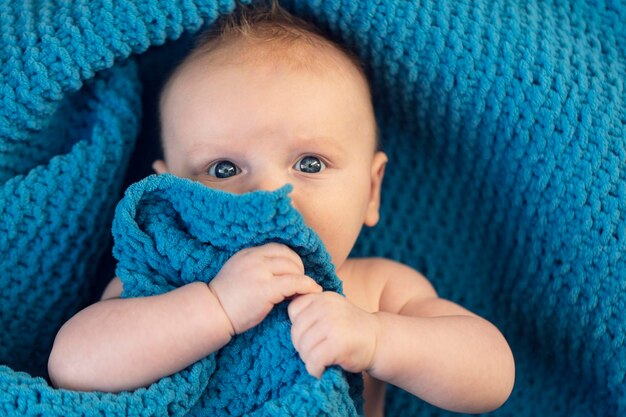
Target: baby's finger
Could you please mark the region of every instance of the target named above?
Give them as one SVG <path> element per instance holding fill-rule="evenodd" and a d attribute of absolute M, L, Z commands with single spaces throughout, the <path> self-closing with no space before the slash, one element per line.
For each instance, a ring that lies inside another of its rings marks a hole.
<path fill-rule="evenodd" d="M 285 257 L 268 257 L 264 260 L 266 261 L 270 271 L 274 275 L 303 275 L 303 271 L 297 263 L 292 259 Z"/>
<path fill-rule="evenodd" d="M 275 293 L 282 297 L 280 300 L 275 301 L 275 304 L 291 296 L 301 294 L 299 295 L 317 292 L 321 292 L 322 288 L 311 278 L 305 275 L 293 274 L 284 275 L 276 276 L 272 283 L 275 289 L 274 293 Z"/>
<path fill-rule="evenodd" d="M 324 319 L 323 316 L 324 312 L 314 308 L 313 298 L 317 295 L 315 294 L 308 294 L 310 295 L 299 296 L 288 305 L 288 313 L 291 323 L 292 321 L 291 336 L 293 341 L 300 341 L 305 334 L 312 331 L 313 326 L 321 323 L 320 321 Z"/>
<path fill-rule="evenodd" d="M 318 345 L 326 340 L 326 335 L 321 332 L 315 328 L 315 322 L 309 326 L 309 328 L 302 331 L 294 337 L 292 332 L 292 339 L 294 346 L 298 352 L 305 355 L 309 352 L 313 352 L 314 348 Z"/>
<path fill-rule="evenodd" d="M 263 250 L 263 255 L 267 257 L 275 257 L 286 258 L 292 261 L 296 266 L 299 273 L 304 273 L 304 266 L 302 260 L 298 254 L 286 245 L 274 242 L 260 246 L 259 249 Z"/>
<path fill-rule="evenodd" d="M 292 323 L 296 322 L 301 314 L 314 300 L 313 298 L 309 296 L 304 295 L 296 298 L 289 303 L 288 308 L 288 314 L 290 319 Z"/>
<path fill-rule="evenodd" d="M 329 349 L 329 344 L 327 339 L 325 339 L 316 345 L 309 351 L 302 355 L 301 357 L 305 363 L 307 371 L 313 376 L 320 379 L 326 367 L 331 365 L 334 363 L 332 350 Z"/>
<path fill-rule="evenodd" d="M 325 367 L 314 364 L 305 363 L 305 367 L 306 367 L 308 373 L 312 376 L 318 379 L 321 379 L 321 377 L 325 369 Z"/>

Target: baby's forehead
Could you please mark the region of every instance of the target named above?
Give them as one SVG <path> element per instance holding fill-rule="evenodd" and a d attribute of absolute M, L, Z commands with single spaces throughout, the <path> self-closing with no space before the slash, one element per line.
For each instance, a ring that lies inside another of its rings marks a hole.
<path fill-rule="evenodd" d="M 191 74 L 206 73 L 217 68 L 225 68 L 241 66 L 248 66 L 258 71 L 289 70 L 327 77 L 341 77 L 355 82 L 355 87 L 363 90 L 370 101 L 371 95 L 368 81 L 363 71 L 355 60 L 326 40 L 262 40 L 245 38 L 241 36 L 223 40 L 203 48 L 199 48 L 191 52 L 167 80 L 161 94 L 161 111 L 163 111 L 163 102 L 169 91 L 176 82 L 182 80 L 188 81 Z"/>
<path fill-rule="evenodd" d="M 258 85 L 256 81 L 265 79 L 264 74 L 274 74 L 280 71 L 288 71 L 309 76 L 319 77 L 322 82 L 337 86 L 348 96 L 352 97 L 350 107 L 366 109 L 364 114 L 367 119 L 364 123 L 377 131 L 368 81 L 362 71 L 349 57 L 329 43 L 291 42 L 283 44 L 252 39 L 233 39 L 224 41 L 205 50 L 195 51 L 184 61 L 163 90 L 160 101 L 161 143 L 168 142 L 166 132 L 171 130 L 174 115 L 178 112 L 176 103 L 187 103 L 187 94 L 198 90 L 201 83 L 210 78 L 217 79 L 213 76 L 217 73 L 227 73 L 232 69 L 240 74 L 242 68 L 254 78 L 248 85 L 245 80 L 241 83 L 249 86 Z M 280 82 L 280 77 L 269 76 L 273 83 Z M 373 133 L 375 146 L 378 147 L 377 133 Z M 219 82 L 215 84 L 210 85 L 224 85 Z M 369 141 L 363 144 L 368 145 Z"/>
<path fill-rule="evenodd" d="M 329 42 L 324 40 L 266 40 L 252 39 L 239 36 L 239 37 L 221 42 L 208 50 L 204 54 L 200 51 L 194 54 L 190 55 L 190 59 L 204 56 L 209 58 L 209 62 L 228 64 L 249 64 L 263 66 L 280 65 L 296 71 L 327 72 L 332 70 L 343 71 L 359 72 L 358 65 L 352 59 Z"/>

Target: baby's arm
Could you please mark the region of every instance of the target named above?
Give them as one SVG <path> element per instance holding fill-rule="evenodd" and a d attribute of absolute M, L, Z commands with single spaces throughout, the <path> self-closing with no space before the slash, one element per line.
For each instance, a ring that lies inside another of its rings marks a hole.
<path fill-rule="evenodd" d="M 114 280 L 105 291 L 104 297 L 110 297 L 84 309 L 69 320 L 58 333 L 48 363 L 50 377 L 54 385 L 60 388 L 117 392 L 146 386 L 162 377 L 175 373 L 224 346 L 233 336 L 257 325 L 276 304 L 293 295 L 321 291 L 321 287 L 305 275 L 301 260 L 295 252 L 281 244 L 273 243 L 239 251 L 227 262 L 209 286 L 201 282 L 195 282 L 161 295 L 125 299 L 117 298 L 121 292 L 119 279 Z"/>
<path fill-rule="evenodd" d="M 49 376 L 56 387 L 83 391 L 105 391 L 114 392 L 133 389 L 150 384 L 161 377 L 171 374 L 218 349 L 230 340 L 232 333 L 229 323 L 217 301 L 205 283 L 196 282 L 158 296 L 123 299 L 117 298 L 105 299 L 86 308 L 71 318 L 58 332 L 48 363 Z"/>
<path fill-rule="evenodd" d="M 493 410 L 504 403 L 513 389 L 515 369 L 512 353 L 504 337 L 494 325 L 453 302 L 439 298 L 428 281 L 407 267 L 397 264 L 397 271 L 388 271 L 399 274 L 388 280 L 381 297 L 381 312 L 374 314 L 378 321 L 377 347 L 369 372 L 373 377 L 384 380 L 401 387 L 433 404 L 450 410 L 468 413 L 480 413 Z M 404 274 L 401 268 L 408 268 Z"/>
<path fill-rule="evenodd" d="M 367 276 L 382 283 L 377 291 L 380 295 L 378 312 L 370 313 L 361 309 L 334 293 L 313 294 L 300 297 L 290 304 L 289 312 L 293 322 L 292 335 L 295 345 L 311 373 L 317 376 L 330 364 L 337 364 L 352 372 L 366 371 L 371 376 L 400 387 L 430 403 L 449 410 L 473 413 L 485 412 L 497 408 L 507 399 L 512 389 L 514 378 L 514 361 L 506 340 L 492 324 L 456 304 L 438 297 L 428 281 L 409 267 L 384 259 L 371 259 L 362 271 L 367 271 Z M 375 288 L 376 284 L 370 282 L 365 285 Z"/>

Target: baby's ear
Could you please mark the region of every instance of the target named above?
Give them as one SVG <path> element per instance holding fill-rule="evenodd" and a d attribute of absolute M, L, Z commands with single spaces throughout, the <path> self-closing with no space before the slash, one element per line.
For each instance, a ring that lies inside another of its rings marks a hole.
<path fill-rule="evenodd" d="M 166 165 L 165 161 L 159 159 L 153 162 L 152 167 L 155 172 L 155 173 L 160 174 L 168 173 L 167 165 Z"/>
<path fill-rule="evenodd" d="M 388 158 L 384 152 L 378 151 L 373 158 L 371 170 L 371 183 L 370 200 L 368 205 L 364 222 L 365 225 L 370 227 L 374 226 L 378 223 L 380 215 L 379 216 L 380 203 L 381 189 L 385 168 Z"/>

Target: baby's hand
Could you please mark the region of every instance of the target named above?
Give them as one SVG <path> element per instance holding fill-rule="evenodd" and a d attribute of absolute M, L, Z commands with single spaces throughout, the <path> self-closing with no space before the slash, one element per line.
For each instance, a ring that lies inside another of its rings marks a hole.
<path fill-rule="evenodd" d="M 232 325 L 235 334 L 239 334 L 259 324 L 273 308 L 273 306 L 294 295 L 321 292 L 322 288 L 311 278 L 305 275 L 302 261 L 296 253 L 285 245 L 276 243 L 270 243 L 261 246 L 244 249 L 233 255 L 224 265 L 216 277 L 209 283 L 209 287 L 217 297 Z"/>
<path fill-rule="evenodd" d="M 378 322 L 375 316 L 359 308 L 337 293 L 331 292 L 324 292 L 320 294 L 312 294 L 300 296 L 291 302 L 288 308 L 289 316 L 292 322 L 291 336 L 295 347 L 306 366 L 307 371 L 313 376 L 320 378 L 326 367 L 335 364 L 350 372 L 359 372 L 370 369 L 376 348 Z"/>

